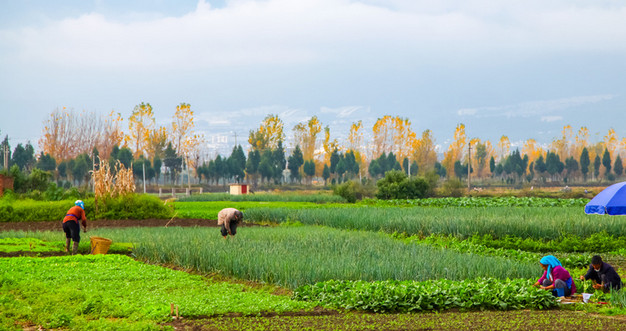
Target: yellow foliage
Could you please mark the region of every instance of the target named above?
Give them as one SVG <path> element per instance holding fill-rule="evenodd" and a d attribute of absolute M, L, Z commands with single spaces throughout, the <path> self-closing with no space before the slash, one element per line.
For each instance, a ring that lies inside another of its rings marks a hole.
<path fill-rule="evenodd" d="M 294 134 L 294 140 L 296 144 L 300 146 L 303 154 L 303 159 L 306 161 L 314 159 L 316 150 L 318 145 L 317 136 L 322 130 L 322 125 L 317 116 L 314 116 L 306 122 L 300 123 L 294 126 L 293 130 Z"/>
<path fill-rule="evenodd" d="M 155 122 L 152 106 L 148 103 L 143 103 L 143 102 L 135 107 L 129 119 L 129 131 L 125 138 L 125 142 L 131 146 L 134 150 L 134 156 L 138 157 L 146 152 L 148 145 L 148 141 L 151 131 L 154 128 Z"/>
<path fill-rule="evenodd" d="M 278 147 L 279 141 L 284 141 L 284 131 L 283 133 L 284 124 L 277 115 L 270 114 L 266 116 L 260 126 L 256 131 L 252 130 L 250 132 L 248 141 L 253 148 L 254 149 L 261 151 L 268 149 L 275 149 Z"/>

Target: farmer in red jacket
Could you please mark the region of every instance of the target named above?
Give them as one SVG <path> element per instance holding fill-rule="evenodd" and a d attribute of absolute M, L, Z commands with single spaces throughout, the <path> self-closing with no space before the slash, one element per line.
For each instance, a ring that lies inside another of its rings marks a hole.
<path fill-rule="evenodd" d="M 72 254 L 76 254 L 78 250 L 78 246 L 80 241 L 80 228 L 79 221 L 81 222 L 85 233 L 87 231 L 86 224 L 87 226 L 87 221 L 84 209 L 84 203 L 82 200 L 78 200 L 75 202 L 75 206 L 71 207 L 66 214 L 63 220 L 63 229 L 66 235 L 66 253 L 69 253 L 71 239 L 74 243 L 73 244 Z"/>

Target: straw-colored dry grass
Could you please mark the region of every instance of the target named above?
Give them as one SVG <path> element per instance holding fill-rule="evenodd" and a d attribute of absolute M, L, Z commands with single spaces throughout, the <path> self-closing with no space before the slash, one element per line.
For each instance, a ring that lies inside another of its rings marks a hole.
<path fill-rule="evenodd" d="M 127 168 L 118 160 L 115 166 L 115 171 L 112 170 L 108 162 L 101 160 L 98 170 L 93 171 L 96 200 L 99 199 L 111 197 L 115 197 L 135 192 L 135 185 L 134 176 L 131 168 Z"/>

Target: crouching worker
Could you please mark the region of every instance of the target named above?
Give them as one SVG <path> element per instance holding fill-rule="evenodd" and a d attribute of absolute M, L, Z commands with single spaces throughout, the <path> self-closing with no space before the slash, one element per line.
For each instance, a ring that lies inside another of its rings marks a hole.
<path fill-rule="evenodd" d="M 236 233 L 237 224 L 243 220 L 243 213 L 235 208 L 226 208 L 221 210 L 218 214 L 218 222 L 217 224 L 222 226 L 221 231 L 222 236 L 226 239 L 228 235 L 234 236 Z"/>
<path fill-rule="evenodd" d="M 553 295 L 558 296 L 570 296 L 576 292 L 576 288 L 572 278 L 567 270 L 563 268 L 559 260 L 555 256 L 549 255 L 544 257 L 540 260 L 540 264 L 544 270 L 544 273 L 534 285 L 535 286 L 540 286 L 541 289 L 548 290 L 552 290 Z"/>
<path fill-rule="evenodd" d="M 620 290 L 622 286 L 622 282 L 620 277 L 617 273 L 612 266 L 604 262 L 600 256 L 596 255 L 592 257 L 588 272 L 584 276 L 580 276 L 580 280 L 585 280 L 590 279 L 596 282 L 593 286 L 594 289 L 602 290 L 605 292 L 610 292 L 611 289 L 616 290 Z"/>
<path fill-rule="evenodd" d="M 75 206 L 71 207 L 66 214 L 63 220 L 63 229 L 65 233 L 66 237 L 66 253 L 70 253 L 70 241 L 73 241 L 73 245 L 72 254 L 77 254 L 78 250 L 78 246 L 80 241 L 80 227 L 79 222 L 81 222 L 85 233 L 87 230 L 87 221 L 84 209 L 84 202 L 80 200 L 75 201 Z"/>

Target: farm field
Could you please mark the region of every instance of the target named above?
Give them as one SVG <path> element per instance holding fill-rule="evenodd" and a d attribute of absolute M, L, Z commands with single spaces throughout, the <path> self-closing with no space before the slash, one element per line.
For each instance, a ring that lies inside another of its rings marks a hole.
<path fill-rule="evenodd" d="M 126 255 L 132 246 L 132 257 L 113 255 L 104 257 L 78 256 L 1 258 L 15 264 L 1 268 L 25 271 L 36 265 L 49 276 L 31 281 L 38 284 L 53 284 L 62 265 L 72 265 L 81 274 L 99 282 L 97 295 L 128 309 L 127 315 L 112 308 L 96 315 L 71 310 L 59 318 L 52 315 L 33 320 L 28 313 L 11 310 L 2 317 L 3 326 L 41 325 L 48 328 L 93 329 L 101 326 L 144 329 L 148 328 L 193 327 L 209 330 L 264 329 L 477 329 L 625 329 L 624 320 L 605 316 L 625 313 L 624 300 L 605 295 L 600 297 L 610 305 L 588 305 L 574 310 L 561 308 L 549 293 L 529 286 L 542 274 L 537 261 L 545 254 L 555 254 L 575 278 L 584 272 L 591 255 L 600 253 L 624 275 L 624 219 L 583 215 L 580 201 L 516 200 L 484 201 L 473 199 L 438 200 L 423 208 L 410 201 L 383 202 L 365 201 L 359 204 L 270 201 L 210 201 L 174 202 L 174 213 L 212 220 L 221 208 L 232 206 L 244 210 L 246 221 L 264 226 L 241 226 L 235 238 L 224 240 L 213 222 L 164 227 L 97 227 L 84 234 L 79 251 L 89 253 L 88 235 L 108 237 L 119 247 L 112 252 Z M 29 252 L 29 256 L 46 256 L 45 247 L 57 252 L 63 245 L 61 231 L 28 231 L 22 230 L 0 231 L 0 251 Z M 112 295 L 118 289 L 131 288 L 138 297 L 152 291 L 162 301 L 178 300 L 183 321 L 171 321 L 168 303 L 150 311 L 145 301 L 138 304 L 136 298 Z M 4 273 L 0 286 L 13 296 L 2 296 L 2 306 L 19 307 L 29 295 L 18 295 L 32 286 Z M 195 292 L 196 285 L 176 285 L 180 278 L 161 269 L 189 276 L 208 287 L 207 292 Z M 83 303 L 91 291 L 81 287 L 80 294 L 67 294 Z M 236 309 L 229 306 L 249 293 L 256 295 Z M 189 287 L 194 299 L 178 294 L 172 287 Z M 206 302 L 222 295 L 226 296 L 219 310 Z M 229 288 L 218 295 L 210 290 L 217 283 Z M 146 287 L 132 285 L 134 279 L 146 279 Z M 33 307 L 24 310 L 37 312 L 36 302 L 25 302 Z M 154 292 L 160 286 L 164 286 L 166 295 Z M 55 303 L 68 300 L 51 298 Z M 280 303 L 266 305 L 272 299 Z"/>

